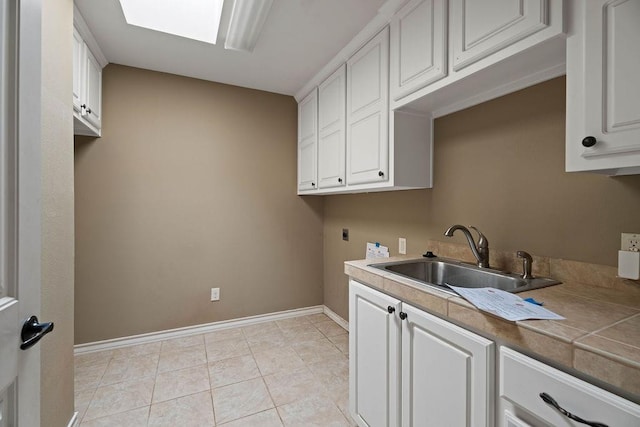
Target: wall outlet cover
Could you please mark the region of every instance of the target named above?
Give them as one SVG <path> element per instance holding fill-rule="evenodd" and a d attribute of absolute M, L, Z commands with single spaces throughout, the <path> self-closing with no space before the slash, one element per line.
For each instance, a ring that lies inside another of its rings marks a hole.
<path fill-rule="evenodd" d="M 211 301 L 219 301 L 220 299 L 220 288 L 211 288 Z"/>
<path fill-rule="evenodd" d="M 626 251 L 640 251 L 640 233 L 621 233 L 621 250 Z"/>
<path fill-rule="evenodd" d="M 399 254 L 406 254 L 406 238 L 399 238 Z"/>

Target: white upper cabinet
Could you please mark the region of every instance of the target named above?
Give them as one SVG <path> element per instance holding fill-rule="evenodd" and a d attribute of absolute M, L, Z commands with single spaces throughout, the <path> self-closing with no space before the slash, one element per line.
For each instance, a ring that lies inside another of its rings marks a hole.
<path fill-rule="evenodd" d="M 388 153 L 389 149 L 388 126 L 389 107 L 388 96 L 389 31 L 387 27 L 375 37 L 347 61 L 347 179 L 349 184 L 359 184 L 377 182 L 388 180 Z"/>
<path fill-rule="evenodd" d="M 91 52 L 87 48 L 86 53 L 86 74 L 85 78 L 86 86 L 85 92 L 86 114 L 86 119 L 94 126 L 98 129 L 101 129 L 101 110 L 102 88 L 102 68 Z"/>
<path fill-rule="evenodd" d="M 394 101 L 444 77 L 447 75 L 447 45 L 448 41 L 447 32 L 447 0 L 413 0 L 395 14 L 390 23 L 390 88 L 391 96 Z"/>
<path fill-rule="evenodd" d="M 318 139 L 317 112 L 318 104 L 317 89 L 314 89 L 306 98 L 299 103 L 298 108 L 298 190 L 315 190 L 317 187 L 317 159 Z"/>
<path fill-rule="evenodd" d="M 440 117 L 561 75 L 565 73 L 564 0 L 412 0 L 394 16 L 391 22 L 392 31 L 391 54 L 391 109 L 427 112 L 434 117 Z"/>
<path fill-rule="evenodd" d="M 389 0 L 374 19 L 295 96 L 299 101 L 312 90 L 319 88 L 319 145 L 316 150 L 317 161 L 309 170 L 310 153 L 298 167 L 307 169 L 299 174 L 314 180 L 315 186 L 299 186 L 299 194 L 331 194 L 428 188 L 432 186 L 433 164 L 432 123 L 434 119 L 564 74 L 566 49 L 565 30 L 565 1 L 559 0 Z M 348 57 L 346 64 L 346 151 L 341 150 L 342 136 L 338 90 L 343 60 Z"/>
<path fill-rule="evenodd" d="M 344 64 L 333 74 L 319 86 L 318 91 L 318 184 L 319 188 L 343 187 L 346 183 L 345 177 L 346 127 L 346 69 Z"/>
<path fill-rule="evenodd" d="M 74 4 L 73 58 L 73 99 L 74 135 L 101 136 L 102 86 L 102 69 L 108 62 L 100 50 L 96 42 L 79 12 Z"/>
<path fill-rule="evenodd" d="M 567 117 L 566 140 L 566 171 L 589 171 L 612 175 L 640 174 L 640 53 L 640 2 L 636 0 L 590 0 L 575 2 L 570 35 L 567 41 Z"/>
<path fill-rule="evenodd" d="M 82 103 L 81 99 L 84 94 L 81 93 L 83 89 L 81 80 L 83 79 L 82 73 L 86 59 L 84 57 L 86 51 L 84 42 L 78 32 L 74 27 L 73 34 L 73 87 L 72 85 L 73 93 L 73 104 L 74 112 L 80 112 Z"/>
<path fill-rule="evenodd" d="M 451 30 L 452 60 L 453 69 L 457 71 L 529 36 L 547 27 L 548 23 L 548 0 L 454 0 L 450 0 L 452 13 Z"/>
<path fill-rule="evenodd" d="M 319 195 L 352 192 L 386 191 L 395 189 L 428 188 L 432 183 L 431 166 L 431 118 L 427 115 L 389 111 L 389 28 L 386 28 L 367 43 L 317 87 L 317 104 L 310 101 L 316 90 L 299 103 L 299 133 L 298 158 L 299 194 Z M 317 105 L 317 117 L 312 110 L 313 105 Z"/>

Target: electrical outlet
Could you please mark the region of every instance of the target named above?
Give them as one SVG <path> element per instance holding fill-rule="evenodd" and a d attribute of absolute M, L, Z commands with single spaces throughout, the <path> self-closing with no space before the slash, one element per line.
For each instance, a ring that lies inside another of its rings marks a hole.
<path fill-rule="evenodd" d="M 211 288 L 211 301 L 219 301 L 220 299 L 220 288 Z"/>
<path fill-rule="evenodd" d="M 628 251 L 640 251 L 640 233 L 621 233 L 621 250 Z"/>
<path fill-rule="evenodd" d="M 399 238 L 399 248 L 398 250 L 399 254 L 406 254 L 406 238 Z"/>
<path fill-rule="evenodd" d="M 345 241 L 349 241 L 349 229 L 343 228 L 342 231 L 342 239 Z"/>

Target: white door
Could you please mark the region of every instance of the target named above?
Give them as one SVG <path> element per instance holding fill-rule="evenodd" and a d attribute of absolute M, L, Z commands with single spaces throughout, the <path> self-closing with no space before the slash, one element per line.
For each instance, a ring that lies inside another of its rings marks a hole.
<path fill-rule="evenodd" d="M 640 2 L 636 0 L 594 1 L 575 2 L 573 30 L 567 42 L 567 116 L 566 171 L 600 171 L 609 175 L 626 174 L 640 174 L 640 73 L 640 55 L 637 48 L 640 43 Z"/>
<path fill-rule="evenodd" d="M 493 342 L 411 306 L 403 303 L 402 310 L 407 315 L 402 324 L 402 427 L 455 426 L 478 427 L 489 427 L 493 425 L 493 382 L 494 346 Z"/>
<path fill-rule="evenodd" d="M 298 191 L 311 190 L 317 189 L 317 139 L 318 135 L 317 130 L 317 91 L 315 88 L 311 93 L 300 102 L 298 106 Z"/>
<path fill-rule="evenodd" d="M 386 27 L 347 61 L 347 180 L 349 184 L 358 184 L 388 181 L 389 159 L 389 135 L 388 131 L 389 119 L 388 87 L 389 79 L 389 29 Z"/>
<path fill-rule="evenodd" d="M 86 60 L 84 57 L 86 47 L 82 38 L 76 29 L 74 27 L 73 34 L 73 103 L 74 111 L 79 112 L 81 111 L 81 106 L 85 99 L 83 99 L 85 90 L 83 87 L 84 79 L 81 74 Z"/>
<path fill-rule="evenodd" d="M 439 80 L 447 75 L 447 29 L 447 5 L 445 0 L 413 0 L 404 6 L 399 12 L 394 15 L 390 24 L 390 90 L 392 99 L 396 101 L 405 96 L 434 82 Z"/>
<path fill-rule="evenodd" d="M 350 393 L 349 400 L 351 415 L 360 427 L 399 427 L 400 359 L 400 301 L 352 280 L 349 286 L 349 306 L 350 344 L 349 369 Z"/>
<path fill-rule="evenodd" d="M 102 72 L 102 68 L 89 49 L 85 49 L 86 59 L 86 106 L 87 120 L 97 128 L 101 129 L 101 104 Z"/>
<path fill-rule="evenodd" d="M 456 72 L 547 27 L 548 23 L 548 0 L 451 0 L 451 31 L 453 55 L 452 64 Z"/>
<path fill-rule="evenodd" d="M 40 108 L 41 69 L 40 28 L 41 6 L 40 0 L 0 0 L 0 233 L 0 427 L 40 426 L 40 356 L 38 344 L 21 352 L 21 329 L 26 320 L 38 312 L 40 301 L 40 153 Z M 35 332 L 45 332 L 36 325 L 28 335 L 35 340 Z"/>
<path fill-rule="evenodd" d="M 341 187 L 345 185 L 345 158 L 346 142 L 345 129 L 346 123 L 345 119 L 346 101 L 346 74 L 345 67 L 341 66 L 338 70 L 320 85 L 318 89 L 318 182 L 319 188 Z"/>

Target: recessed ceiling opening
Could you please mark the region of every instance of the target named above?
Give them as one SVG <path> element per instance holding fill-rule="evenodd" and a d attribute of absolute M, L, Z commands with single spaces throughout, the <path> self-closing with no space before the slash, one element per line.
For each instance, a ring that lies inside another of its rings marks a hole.
<path fill-rule="evenodd" d="M 119 0 L 126 20 L 128 24 L 204 42 L 212 44 L 216 44 L 222 11 L 223 0 Z"/>

